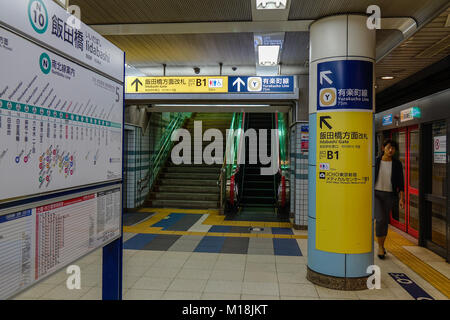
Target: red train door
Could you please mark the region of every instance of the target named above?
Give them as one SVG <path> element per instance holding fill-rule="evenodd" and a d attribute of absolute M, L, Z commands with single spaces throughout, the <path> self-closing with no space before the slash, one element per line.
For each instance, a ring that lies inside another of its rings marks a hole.
<path fill-rule="evenodd" d="M 390 221 L 392 225 L 410 234 L 416 238 L 418 238 L 419 223 L 419 148 L 420 134 L 418 125 L 410 127 L 398 129 L 391 132 L 391 137 L 399 144 L 398 159 L 402 162 L 405 180 L 405 208 L 401 210 L 400 206 L 394 208 L 392 212 Z"/>

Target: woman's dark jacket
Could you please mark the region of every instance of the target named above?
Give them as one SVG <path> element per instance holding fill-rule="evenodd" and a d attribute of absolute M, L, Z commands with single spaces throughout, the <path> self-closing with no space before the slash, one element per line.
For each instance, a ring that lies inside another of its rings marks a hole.
<path fill-rule="evenodd" d="M 403 167 L 401 161 L 398 160 L 394 158 L 392 158 L 392 170 L 391 179 L 392 189 L 394 193 L 397 193 L 401 191 L 404 191 L 404 182 Z M 376 159 L 375 170 L 375 183 L 377 181 L 382 157 L 380 157 Z"/>

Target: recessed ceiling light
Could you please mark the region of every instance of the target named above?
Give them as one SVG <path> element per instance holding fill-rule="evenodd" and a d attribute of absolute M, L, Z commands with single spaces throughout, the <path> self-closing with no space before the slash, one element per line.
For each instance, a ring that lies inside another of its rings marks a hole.
<path fill-rule="evenodd" d="M 390 76 L 382 76 L 381 79 L 384 80 L 391 80 L 395 78 L 396 77 Z"/>
<path fill-rule="evenodd" d="M 278 64 L 278 60 L 280 51 L 280 46 L 259 46 L 258 49 L 258 55 L 259 65 L 268 66 L 273 66 Z"/>
<path fill-rule="evenodd" d="M 256 3 L 256 7 L 258 10 L 277 9 L 286 9 L 287 5 L 287 0 L 257 0 Z"/>

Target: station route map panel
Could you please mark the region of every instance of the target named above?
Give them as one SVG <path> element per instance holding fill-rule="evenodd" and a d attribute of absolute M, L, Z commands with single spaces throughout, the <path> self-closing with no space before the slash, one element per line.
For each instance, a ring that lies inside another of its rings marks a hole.
<path fill-rule="evenodd" d="M 57 190 L 121 179 L 122 173 L 123 86 L 18 36 L 0 27 L 0 69 L 3 75 L 0 82 L 0 181 L 8 181 L 8 187 L 0 189 L 0 200 L 45 193 Z"/>

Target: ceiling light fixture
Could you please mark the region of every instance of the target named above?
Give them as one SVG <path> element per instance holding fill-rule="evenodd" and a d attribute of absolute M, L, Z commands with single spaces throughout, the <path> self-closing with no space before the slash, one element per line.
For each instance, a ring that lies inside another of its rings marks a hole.
<path fill-rule="evenodd" d="M 381 79 L 384 80 L 392 80 L 396 77 L 392 76 L 382 76 Z"/>
<path fill-rule="evenodd" d="M 280 51 L 280 46 L 259 46 L 258 49 L 258 55 L 259 65 L 266 66 L 274 66 L 278 64 L 278 60 Z"/>
<path fill-rule="evenodd" d="M 258 10 L 277 9 L 286 9 L 288 0 L 257 0 L 256 3 L 256 7 Z"/>

